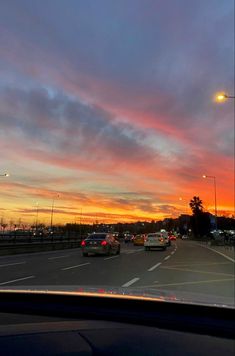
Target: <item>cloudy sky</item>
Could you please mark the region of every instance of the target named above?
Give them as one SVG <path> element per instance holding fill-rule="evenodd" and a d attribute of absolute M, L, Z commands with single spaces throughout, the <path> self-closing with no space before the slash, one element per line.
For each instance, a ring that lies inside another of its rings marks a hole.
<path fill-rule="evenodd" d="M 219 214 L 233 214 L 234 190 L 234 100 L 221 104 L 213 102 L 214 93 L 221 90 L 234 95 L 234 0 L 121 0 L 117 1 L 103 0 L 0 0 L 0 173 L 10 172 L 10 177 L 0 179 L 0 216 L 4 219 L 20 219 L 34 222 L 37 203 L 40 222 L 49 223 L 52 200 L 55 199 L 55 222 L 60 223 L 79 221 L 81 214 L 84 221 L 129 221 L 158 219 L 177 216 L 188 211 L 188 202 L 193 195 L 199 195 L 207 209 L 213 212 L 214 202 L 213 179 L 202 179 L 203 174 L 216 176 Z"/>

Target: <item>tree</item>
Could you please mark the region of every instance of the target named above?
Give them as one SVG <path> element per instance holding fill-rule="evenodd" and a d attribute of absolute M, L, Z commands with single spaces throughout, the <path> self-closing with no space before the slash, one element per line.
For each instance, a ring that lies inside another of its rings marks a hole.
<path fill-rule="evenodd" d="M 203 209 L 202 201 L 198 196 L 194 196 L 190 201 L 189 205 L 192 211 L 193 215 L 197 215 L 203 212 L 204 208 Z"/>
<path fill-rule="evenodd" d="M 192 211 L 193 215 L 191 219 L 191 222 L 194 235 L 197 237 L 203 236 L 208 234 L 210 230 L 210 214 L 203 211 L 204 210 L 202 201 L 198 196 L 194 196 L 190 201 L 189 205 Z"/>

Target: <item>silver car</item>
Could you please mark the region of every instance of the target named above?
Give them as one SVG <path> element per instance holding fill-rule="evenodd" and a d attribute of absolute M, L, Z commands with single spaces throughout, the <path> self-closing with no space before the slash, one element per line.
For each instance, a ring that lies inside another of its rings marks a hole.
<path fill-rule="evenodd" d="M 113 234 L 109 233 L 94 233 L 90 235 L 86 238 L 86 239 L 82 241 L 81 245 L 82 251 L 83 256 L 88 256 L 88 254 L 102 254 L 107 255 L 116 254 L 120 254 L 120 245 L 119 241 L 115 238 Z"/>
<path fill-rule="evenodd" d="M 168 243 L 166 239 L 164 234 L 162 232 L 158 232 L 156 233 L 152 233 L 148 234 L 146 239 L 144 243 L 145 251 L 149 250 L 152 248 L 160 248 L 164 250 L 166 250 Z"/>

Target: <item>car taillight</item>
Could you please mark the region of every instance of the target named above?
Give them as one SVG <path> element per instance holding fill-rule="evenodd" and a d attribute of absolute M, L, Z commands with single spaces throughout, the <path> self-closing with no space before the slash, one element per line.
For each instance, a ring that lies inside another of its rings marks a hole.
<path fill-rule="evenodd" d="M 163 238 L 159 238 L 159 241 L 162 242 L 165 240 Z"/>
<path fill-rule="evenodd" d="M 107 244 L 107 240 L 106 242 L 105 240 L 101 242 L 102 247 L 103 246 L 106 246 Z"/>
<path fill-rule="evenodd" d="M 85 246 L 86 244 L 87 243 L 83 240 L 81 243 L 81 246 Z"/>

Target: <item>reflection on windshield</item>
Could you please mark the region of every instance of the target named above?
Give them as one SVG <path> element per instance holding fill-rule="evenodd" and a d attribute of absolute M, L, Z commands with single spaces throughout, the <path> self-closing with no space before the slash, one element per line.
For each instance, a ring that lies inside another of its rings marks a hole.
<path fill-rule="evenodd" d="M 201 0 L 157 1 L 149 3 L 133 0 L 115 2 L 109 1 L 67 2 L 2 1 L 0 12 L 1 31 L 0 42 L 0 138 L 1 155 L 0 178 L 0 288 L 43 288 L 75 290 L 82 288 L 87 292 L 154 297 L 161 295 L 168 298 L 230 305 L 234 297 L 234 258 L 235 235 L 234 194 L 234 13 L 234 1 Z"/>

